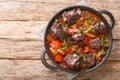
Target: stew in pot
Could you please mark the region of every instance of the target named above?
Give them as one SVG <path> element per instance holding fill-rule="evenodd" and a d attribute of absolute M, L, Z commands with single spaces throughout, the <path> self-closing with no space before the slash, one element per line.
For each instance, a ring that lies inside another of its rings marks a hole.
<path fill-rule="evenodd" d="M 109 45 L 109 41 L 108 37 L 107 30 L 104 23 L 94 14 L 88 11 L 84 10 L 80 10 L 80 8 L 75 8 L 75 9 L 68 11 L 63 12 L 53 23 L 49 28 L 47 32 L 47 45 L 50 53 L 54 59 L 56 63 L 57 63 L 62 67 L 66 69 L 71 70 L 77 71 L 84 70 L 91 68 L 98 64 L 102 59 L 106 53 L 107 50 Z"/>

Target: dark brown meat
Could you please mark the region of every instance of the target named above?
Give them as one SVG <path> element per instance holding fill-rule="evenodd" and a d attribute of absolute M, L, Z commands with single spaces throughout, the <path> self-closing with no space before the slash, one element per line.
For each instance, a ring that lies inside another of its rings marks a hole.
<path fill-rule="evenodd" d="M 84 35 L 82 34 L 80 34 L 76 32 L 72 34 L 71 39 L 74 40 L 75 44 L 76 44 L 81 47 L 85 46 L 84 45 Z"/>
<path fill-rule="evenodd" d="M 96 39 L 91 39 L 89 43 L 91 48 L 92 48 L 99 51 L 100 49 L 101 51 L 102 44 L 101 46 L 100 39 L 98 38 L 94 38 Z"/>
<path fill-rule="evenodd" d="M 86 56 L 87 58 L 85 62 L 86 66 L 89 68 L 93 67 L 95 65 L 96 61 L 94 56 L 90 53 L 89 52 Z"/>
<path fill-rule="evenodd" d="M 99 22 L 101 23 L 97 26 L 99 27 L 94 27 L 94 29 L 92 31 L 95 33 L 99 35 L 100 34 L 105 34 L 106 33 L 106 29 L 104 23 L 103 22 Z"/>
<path fill-rule="evenodd" d="M 62 15 L 63 20 L 69 24 L 74 24 L 76 21 L 77 20 L 80 18 L 81 11 L 78 7 L 78 9 L 74 9 L 66 12 L 66 10 Z"/>
<path fill-rule="evenodd" d="M 54 38 L 61 39 L 66 37 L 67 36 L 67 32 L 65 28 L 66 27 L 62 27 L 62 24 L 58 23 L 53 23 L 53 25 L 51 27 L 51 34 L 52 34 Z"/>
<path fill-rule="evenodd" d="M 73 69 L 75 69 L 79 66 L 79 62 L 80 58 L 79 56 L 75 57 L 74 58 L 73 54 L 69 54 L 65 56 L 64 60 L 66 63 L 67 64 Z"/>

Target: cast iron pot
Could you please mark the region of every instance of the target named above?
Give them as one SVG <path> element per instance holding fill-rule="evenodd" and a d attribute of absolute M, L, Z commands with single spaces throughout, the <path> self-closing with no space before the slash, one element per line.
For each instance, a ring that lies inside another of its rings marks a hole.
<path fill-rule="evenodd" d="M 113 43 L 112 30 L 114 26 L 115 22 L 113 15 L 109 12 L 105 10 L 103 10 L 97 11 L 92 8 L 86 6 L 82 6 L 78 5 L 76 6 L 74 6 L 68 7 L 64 9 L 63 9 L 53 16 L 49 22 L 46 29 L 44 36 L 45 36 L 44 39 L 44 47 L 45 47 L 41 54 L 41 59 L 43 64 L 48 68 L 52 70 L 57 70 L 58 69 L 62 70 L 66 72 L 77 74 L 80 74 L 90 72 L 94 70 L 103 64 L 109 55 L 111 51 Z M 65 11 L 68 11 L 75 8 L 80 8 L 82 10 L 86 10 L 91 12 L 96 15 L 103 21 L 105 25 L 107 30 L 108 30 L 109 40 L 110 44 L 108 50 L 107 50 L 105 55 L 102 59 L 100 63 L 99 63 L 95 66 L 91 68 L 84 71 L 75 71 L 69 70 L 62 68 L 59 64 L 55 62 L 50 54 L 50 51 L 49 53 L 46 41 L 46 37 L 48 28 L 51 27 L 52 23 L 56 20 L 55 19 Z M 55 65 L 51 65 L 46 61 L 45 57 L 45 54 L 47 54 L 50 59 L 51 59 L 54 64 Z M 105 18 L 102 14 L 105 14 L 106 15 L 110 18 L 111 22 L 112 23 L 108 23 Z"/>

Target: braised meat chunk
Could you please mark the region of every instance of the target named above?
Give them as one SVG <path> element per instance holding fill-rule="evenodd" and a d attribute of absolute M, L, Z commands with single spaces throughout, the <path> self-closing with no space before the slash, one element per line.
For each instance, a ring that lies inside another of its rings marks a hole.
<path fill-rule="evenodd" d="M 69 24 L 73 24 L 76 23 L 76 19 L 77 21 L 80 17 L 81 11 L 80 9 L 75 9 L 71 10 L 66 12 L 66 10 L 62 15 L 63 20 Z"/>
<path fill-rule="evenodd" d="M 89 43 L 91 48 L 92 48 L 99 51 L 100 49 L 101 51 L 102 46 L 100 42 L 100 39 L 98 38 L 94 38 L 96 39 L 91 39 Z"/>
<path fill-rule="evenodd" d="M 90 53 L 89 52 L 86 56 L 87 58 L 85 62 L 86 66 L 89 68 L 94 66 L 96 62 L 95 59 L 95 57 Z"/>
<path fill-rule="evenodd" d="M 59 23 L 53 23 L 53 25 L 51 27 L 51 34 L 55 37 L 53 38 L 61 39 L 66 37 L 67 36 L 67 32 L 65 28 L 66 27 L 61 26 L 63 25 Z"/>
<path fill-rule="evenodd" d="M 94 27 L 94 29 L 92 31 L 97 34 L 99 35 L 100 34 L 105 34 L 106 33 L 106 29 L 104 23 L 102 22 L 101 21 L 98 27 Z"/>
<path fill-rule="evenodd" d="M 75 43 L 76 44 L 81 47 L 85 46 L 84 45 L 84 35 L 82 34 L 77 33 L 73 33 L 71 37 L 71 39 L 73 39 Z"/>
<path fill-rule="evenodd" d="M 79 56 L 74 57 L 73 54 L 69 54 L 65 56 L 67 57 L 64 58 L 64 60 L 70 67 L 75 69 L 76 68 L 79 66 L 79 62 L 80 58 Z"/>

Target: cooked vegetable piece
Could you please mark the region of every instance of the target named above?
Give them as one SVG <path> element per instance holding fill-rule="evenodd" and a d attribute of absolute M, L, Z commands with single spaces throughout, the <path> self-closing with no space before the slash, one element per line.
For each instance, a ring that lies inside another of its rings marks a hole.
<path fill-rule="evenodd" d="M 57 54 L 55 57 L 55 61 L 58 62 L 62 62 L 63 61 L 63 57 L 61 55 Z"/>
<path fill-rule="evenodd" d="M 91 38 L 95 38 L 96 36 L 94 34 L 90 33 L 87 32 L 85 35 Z"/>
<path fill-rule="evenodd" d="M 53 39 L 52 35 L 51 34 L 47 34 L 47 39 L 48 41 L 52 41 Z"/>
<path fill-rule="evenodd" d="M 57 49 L 57 52 L 61 55 L 65 55 L 65 51 L 61 50 L 62 49 Z"/>
<path fill-rule="evenodd" d="M 66 54 L 68 54 L 72 52 L 72 48 L 68 48 L 65 50 Z"/>
<path fill-rule="evenodd" d="M 54 57 L 57 53 L 57 51 L 51 47 L 49 49 L 52 56 Z"/>
<path fill-rule="evenodd" d="M 88 46 L 87 46 L 85 47 L 84 48 L 84 53 L 88 53 L 89 51 L 90 50 Z"/>
<path fill-rule="evenodd" d="M 84 38 L 84 43 L 87 44 L 89 43 L 89 38 L 87 37 Z"/>
<path fill-rule="evenodd" d="M 56 49 L 59 49 L 62 45 L 62 43 L 58 40 L 54 40 L 53 43 L 54 44 Z"/>
<path fill-rule="evenodd" d="M 88 17 L 87 19 L 90 24 L 93 20 L 91 17 Z"/>

